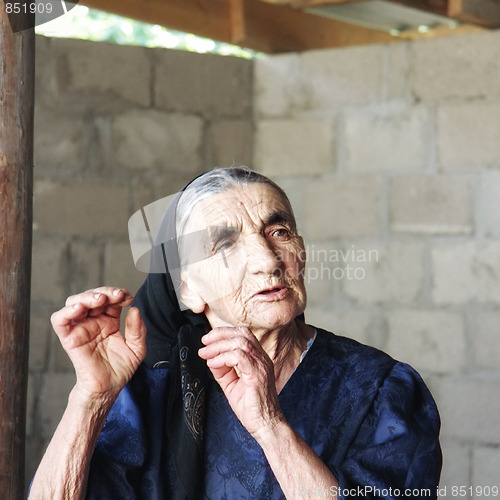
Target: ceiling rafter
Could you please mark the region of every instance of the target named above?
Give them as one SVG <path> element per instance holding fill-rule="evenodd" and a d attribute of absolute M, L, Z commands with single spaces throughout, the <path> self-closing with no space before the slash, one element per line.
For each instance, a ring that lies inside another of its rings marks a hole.
<path fill-rule="evenodd" d="M 497 0 L 448 0 L 447 15 L 462 22 L 470 23 L 487 28 L 500 28 L 500 2 Z"/>
<path fill-rule="evenodd" d="M 339 4 L 360 3 L 364 0 L 80 0 L 82 4 L 112 13 L 221 41 L 236 44 L 262 52 L 273 53 L 392 42 L 398 39 L 386 32 L 318 15 L 304 10 L 313 7 Z M 401 33 L 401 38 L 421 38 L 473 31 L 479 29 L 500 27 L 500 0 L 390 0 L 395 4 L 414 8 L 422 11 L 452 18 L 468 25 L 452 30 L 441 27 L 424 34 L 415 30 Z"/>
<path fill-rule="evenodd" d="M 79 2 L 90 7 L 179 30 L 225 42 L 236 44 L 260 51 L 271 53 L 365 44 L 390 42 L 395 40 L 389 34 L 336 21 L 309 14 L 288 6 L 279 6 L 258 0 L 83 0 Z"/>
<path fill-rule="evenodd" d="M 392 3 L 414 8 L 420 10 L 451 18 L 461 22 L 469 23 L 489 28 L 496 28 L 500 27 L 500 0 L 388 0 Z M 301 9 L 313 6 L 342 4 L 362 2 L 364 0 L 263 0 L 269 3 Z"/>

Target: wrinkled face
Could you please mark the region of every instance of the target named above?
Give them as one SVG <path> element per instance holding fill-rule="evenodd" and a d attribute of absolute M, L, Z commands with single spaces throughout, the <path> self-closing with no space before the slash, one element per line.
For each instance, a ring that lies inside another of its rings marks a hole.
<path fill-rule="evenodd" d="M 205 312 L 212 327 L 223 326 L 245 326 L 251 329 L 262 329 L 269 330 L 285 326 L 305 310 L 306 296 L 304 284 L 305 251 L 302 238 L 297 234 L 292 213 L 287 203 L 273 187 L 264 183 L 256 183 L 243 187 L 237 187 L 209 197 L 199 202 L 191 214 L 184 230 L 185 239 L 181 245 L 182 259 L 187 262 L 182 271 L 181 300 L 195 312 Z"/>

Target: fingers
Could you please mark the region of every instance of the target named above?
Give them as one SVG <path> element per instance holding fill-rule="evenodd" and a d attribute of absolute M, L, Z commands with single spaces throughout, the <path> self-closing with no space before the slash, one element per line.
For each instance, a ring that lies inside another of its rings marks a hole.
<path fill-rule="evenodd" d="M 224 326 L 222 327 L 217 327 L 213 329 L 202 337 L 202 341 L 205 345 L 219 340 L 232 338 L 236 336 L 241 336 L 249 339 L 255 337 L 249 329 L 245 327 L 240 327 Z"/>
<path fill-rule="evenodd" d="M 215 341 L 207 345 L 199 350 L 200 357 L 207 360 L 221 354 L 222 353 L 237 350 L 241 350 L 250 353 L 254 352 L 256 349 L 251 341 L 244 337 L 238 336 L 232 338 Z"/>
<path fill-rule="evenodd" d="M 138 308 L 132 307 L 127 313 L 125 321 L 125 340 L 127 344 L 141 362 L 146 357 L 146 327 L 142 319 Z"/>
<path fill-rule="evenodd" d="M 51 322 L 55 330 L 58 335 L 63 335 L 68 332 L 73 323 L 88 317 L 97 317 L 103 314 L 117 318 L 120 316 L 121 308 L 128 306 L 132 303 L 133 297 L 127 290 L 110 287 L 101 287 L 68 297 L 65 307 L 54 313 L 51 317 Z"/>
<path fill-rule="evenodd" d="M 238 362 L 232 363 L 228 360 L 214 359 L 216 358 L 207 361 L 207 365 L 212 373 L 213 377 L 225 393 L 231 385 L 238 382 L 241 378 L 243 374 L 238 367 Z M 221 360 L 220 367 L 217 366 Z"/>
<path fill-rule="evenodd" d="M 206 345 L 199 350 L 200 357 L 206 360 L 208 366 L 219 381 L 223 377 L 243 377 L 258 378 L 274 373 L 272 362 L 254 335 L 246 328 L 221 327 L 213 330 L 203 337 L 202 342 Z"/>
<path fill-rule="evenodd" d="M 245 352 L 253 357 L 268 359 L 268 357 L 257 339 L 248 328 L 238 327 L 240 328 L 230 327 L 220 327 L 214 329 L 210 332 L 202 337 L 202 343 L 206 346 L 199 350 L 200 357 L 207 360 L 226 352 L 238 350 Z"/>
<path fill-rule="evenodd" d="M 68 297 L 65 306 L 71 306 L 75 304 L 81 304 L 90 308 L 94 308 L 97 300 L 97 302 L 102 301 L 99 305 L 106 302 L 121 307 L 125 307 L 131 304 L 133 300 L 133 297 L 127 290 L 113 287 L 101 287 L 87 291 Z M 108 299 L 105 302 L 104 298 Z"/>
<path fill-rule="evenodd" d="M 242 349 L 237 349 L 235 350 L 229 350 L 223 351 L 207 358 L 207 365 L 211 368 L 234 367 L 238 366 L 239 370 L 246 373 L 250 372 L 253 367 L 253 358 L 246 352 Z"/>
<path fill-rule="evenodd" d="M 53 313 L 51 317 L 51 322 L 53 327 L 55 331 L 58 335 L 62 335 L 67 332 L 68 328 L 73 322 L 87 315 L 87 311 L 82 304 L 73 304 L 75 305 L 65 307 L 58 311 Z"/>
<path fill-rule="evenodd" d="M 202 349 L 205 352 L 214 352 L 218 349 L 227 350 L 233 348 L 244 348 L 247 350 L 255 349 L 260 350 L 262 349 L 258 340 L 248 328 L 242 327 L 219 327 L 214 329 L 202 337 L 201 341 L 206 347 Z"/>

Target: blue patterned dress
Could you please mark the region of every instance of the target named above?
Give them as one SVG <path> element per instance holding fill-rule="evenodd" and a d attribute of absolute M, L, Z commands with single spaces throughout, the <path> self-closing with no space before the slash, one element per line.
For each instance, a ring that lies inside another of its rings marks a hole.
<path fill-rule="evenodd" d="M 331 470 L 339 482 L 339 498 L 435 498 L 441 467 L 441 454 L 438 437 L 440 422 L 436 405 L 421 378 L 410 366 L 396 361 L 378 350 L 319 329 L 313 344 L 279 395 L 282 410 L 289 423 L 303 438 Z M 109 415 L 100 437 L 92 460 L 87 498 L 104 500 L 135 499 L 157 500 L 170 498 L 176 469 L 165 439 L 164 416 L 169 376 L 168 369 L 151 369 L 141 366 L 131 381 L 121 393 Z M 210 377 L 207 388 L 205 435 L 205 498 L 213 500 L 264 499 L 280 499 L 284 496 L 260 447 L 240 423 L 215 381 Z M 297 496 L 307 498 L 325 498 L 333 496 L 334 488 L 323 490 L 307 489 L 306 485 L 298 487 Z"/>

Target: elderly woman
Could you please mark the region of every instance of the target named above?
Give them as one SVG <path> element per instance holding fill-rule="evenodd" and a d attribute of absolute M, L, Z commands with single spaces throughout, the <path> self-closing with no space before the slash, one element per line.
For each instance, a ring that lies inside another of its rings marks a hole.
<path fill-rule="evenodd" d="M 396 498 L 400 496 L 435 498 L 441 466 L 438 413 L 434 401 L 416 371 L 377 350 L 306 324 L 303 315 L 306 305 L 304 244 L 296 229 L 293 211 L 285 194 L 274 182 L 246 168 L 215 169 L 195 179 L 169 206 L 156 241 L 164 266 L 164 273 L 150 272 L 126 318 L 125 337 L 119 330 L 121 309 L 132 304 L 133 298 L 126 290 L 103 287 L 68 298 L 66 306 L 52 316 L 52 324 L 75 367 L 77 379 L 65 412 L 32 483 L 30 498 L 155 499 L 266 499 L 316 497 Z"/>

